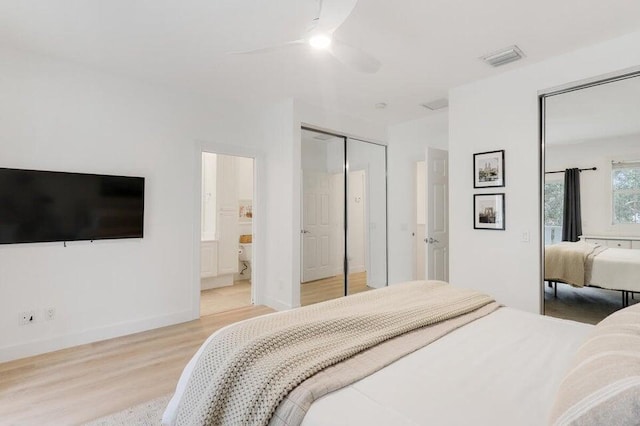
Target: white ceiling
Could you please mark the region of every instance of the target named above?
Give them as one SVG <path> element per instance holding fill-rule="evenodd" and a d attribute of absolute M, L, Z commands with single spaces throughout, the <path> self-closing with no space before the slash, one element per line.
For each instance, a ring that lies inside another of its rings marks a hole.
<path fill-rule="evenodd" d="M 581 143 L 633 135 L 640 135 L 640 76 L 628 79 L 604 84 L 562 94 L 548 98 L 545 107 L 545 142 L 550 145 L 560 145 Z M 638 142 L 640 147 L 640 138 Z"/>
<path fill-rule="evenodd" d="M 446 96 L 448 88 L 640 29 L 640 2 L 625 0 L 481 0 L 361 0 L 336 36 L 375 55 L 384 65 L 378 74 L 370 75 L 355 73 L 322 52 L 312 52 L 304 46 L 285 52 L 240 56 L 226 55 L 228 51 L 257 48 L 299 38 L 317 11 L 314 0 L 4 0 L 0 4 L 0 43 L 72 60 L 105 70 L 212 95 L 224 99 L 252 100 L 260 103 L 294 96 L 310 103 L 363 118 L 392 124 L 429 114 L 419 103 Z M 481 55 L 517 43 L 528 56 L 522 61 L 495 70 L 478 60 Z M 377 102 L 387 102 L 385 111 L 373 108 Z"/>

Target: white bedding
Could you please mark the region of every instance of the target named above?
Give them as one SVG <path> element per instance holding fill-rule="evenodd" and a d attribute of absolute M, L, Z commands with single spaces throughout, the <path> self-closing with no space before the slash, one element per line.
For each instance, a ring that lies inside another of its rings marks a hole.
<path fill-rule="evenodd" d="M 312 405 L 303 422 L 305 426 L 328 425 L 415 425 L 426 424 L 449 425 L 545 425 L 555 392 L 570 360 L 592 326 L 584 324 L 531 314 L 508 308 L 501 308 L 496 312 L 467 325 L 364 379 L 320 399 Z M 175 415 L 176 405 L 198 353 L 185 369 L 176 392 L 163 417 L 163 424 Z"/>
<path fill-rule="evenodd" d="M 362 380 L 322 398 L 315 402 L 307 413 L 303 426 L 327 425 L 468 425 L 546 425 L 556 391 L 570 361 L 592 326 L 584 324 L 526 313 L 508 308 L 502 308 L 492 314 L 471 323 Z"/>
<path fill-rule="evenodd" d="M 595 285 L 602 288 L 640 292 L 640 250 L 615 248 L 609 248 L 594 257 L 590 285 Z"/>

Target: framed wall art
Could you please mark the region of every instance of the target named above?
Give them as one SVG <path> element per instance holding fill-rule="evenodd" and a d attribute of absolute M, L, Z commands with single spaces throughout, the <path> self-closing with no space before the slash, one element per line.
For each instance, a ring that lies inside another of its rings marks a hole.
<path fill-rule="evenodd" d="M 253 218 L 252 205 L 252 200 L 239 200 L 239 222 L 251 222 Z"/>
<path fill-rule="evenodd" d="M 504 150 L 499 150 L 497 151 L 493 151 L 473 154 L 474 172 L 474 188 L 505 187 Z"/>
<path fill-rule="evenodd" d="M 474 194 L 474 229 L 499 230 L 505 230 L 505 193 L 497 193 L 493 194 Z"/>

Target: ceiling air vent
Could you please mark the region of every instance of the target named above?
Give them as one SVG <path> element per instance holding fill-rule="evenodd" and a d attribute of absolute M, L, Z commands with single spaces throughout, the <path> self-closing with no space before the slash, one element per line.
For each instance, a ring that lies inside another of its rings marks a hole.
<path fill-rule="evenodd" d="M 444 98 L 442 98 L 429 102 L 420 104 L 423 106 L 423 107 L 433 111 L 439 110 L 448 107 L 448 99 Z"/>
<path fill-rule="evenodd" d="M 521 59 L 525 56 L 523 52 L 515 45 L 508 47 L 500 50 L 481 57 L 481 59 L 490 65 L 494 67 L 498 67 Z"/>

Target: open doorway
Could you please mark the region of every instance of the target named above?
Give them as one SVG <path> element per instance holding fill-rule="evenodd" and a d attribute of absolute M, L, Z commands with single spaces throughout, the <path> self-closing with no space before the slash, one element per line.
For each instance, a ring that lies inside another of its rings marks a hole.
<path fill-rule="evenodd" d="M 200 279 L 201 284 L 200 315 L 204 316 L 249 306 L 252 304 L 252 266 L 254 257 L 253 248 L 254 163 L 254 158 L 202 152 L 202 186 L 201 233 L 200 254 L 201 258 Z"/>

